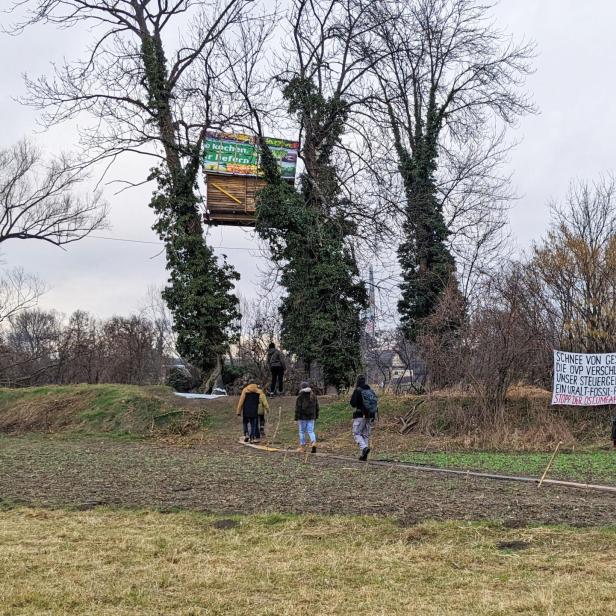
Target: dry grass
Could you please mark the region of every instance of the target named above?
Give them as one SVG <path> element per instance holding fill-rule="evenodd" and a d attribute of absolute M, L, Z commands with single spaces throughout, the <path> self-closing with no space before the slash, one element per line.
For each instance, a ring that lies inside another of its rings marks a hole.
<path fill-rule="evenodd" d="M 616 545 L 615 531 L 554 528 L 506 529 L 497 526 L 452 522 L 403 528 L 387 520 L 341 517 L 250 516 L 227 521 L 191 513 L 173 514 L 108 511 L 73 512 L 20 509 L 0 513 L 0 614 L 175 614 L 294 615 L 523 614 L 612 614 L 616 583 L 616 564 L 611 553 Z"/>
<path fill-rule="evenodd" d="M 472 392 L 456 389 L 437 391 L 425 396 L 395 396 L 388 394 L 381 396 L 379 430 L 375 437 L 381 450 L 393 453 L 413 449 L 482 449 L 539 451 L 552 450 L 560 440 L 564 448 L 609 446 L 610 414 L 605 408 L 550 407 L 550 393 L 536 388 L 517 386 L 511 389 L 502 420 L 498 424 L 484 413 Z M 172 440 L 175 444 L 213 443 L 228 439 L 235 440 L 240 431 L 240 423 L 235 414 L 237 399 L 232 397 L 208 401 L 179 399 L 168 388 L 119 385 L 71 385 L 16 389 L 0 389 L 0 433 L 14 434 L 72 432 L 141 438 L 153 436 Z M 320 396 L 322 412 L 317 425 L 319 440 L 331 450 L 355 450 L 349 435 L 352 412 L 346 395 L 341 397 Z M 288 445 L 297 443 L 296 427 L 293 418 L 295 397 L 272 398 L 268 429 L 270 437 L 281 417 L 277 440 Z M 417 406 L 417 424 L 412 433 L 400 436 L 398 417 Z"/>
<path fill-rule="evenodd" d="M 147 387 L 109 384 L 91 385 L 82 384 L 15 389 L 0 388 L 0 433 L 23 434 L 32 432 L 47 433 L 63 432 L 100 433 L 111 435 L 133 437 L 177 435 L 189 435 L 201 430 L 205 426 L 206 412 L 200 401 L 186 400 L 174 396 L 169 388 L 153 386 Z"/>
<path fill-rule="evenodd" d="M 565 448 L 586 447 L 602 447 L 610 444 L 611 412 L 604 407 L 563 407 L 551 406 L 551 393 L 535 387 L 515 386 L 509 391 L 506 407 L 502 418 L 497 421 L 491 415 L 484 412 L 472 392 L 458 389 L 441 390 L 422 396 L 383 396 L 380 403 L 383 408 L 381 427 L 387 431 L 387 448 L 392 451 L 403 450 L 412 441 L 413 448 L 452 449 L 481 449 L 539 451 L 552 450 L 558 442 L 562 442 Z M 416 407 L 417 426 L 403 438 L 398 437 L 399 424 L 396 418 Z"/>

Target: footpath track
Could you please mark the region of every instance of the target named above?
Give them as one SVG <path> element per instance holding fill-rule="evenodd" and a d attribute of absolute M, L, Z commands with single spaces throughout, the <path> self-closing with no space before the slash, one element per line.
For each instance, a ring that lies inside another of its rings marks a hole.
<path fill-rule="evenodd" d="M 303 454 L 294 449 L 280 448 L 269 445 L 264 445 L 239 441 L 246 447 L 265 452 L 287 455 L 304 455 L 308 458 L 314 456 L 356 464 L 360 466 L 364 465 L 385 467 L 430 473 L 443 474 L 486 479 L 498 481 L 509 481 L 536 484 L 545 484 L 570 488 L 603 492 L 616 494 L 616 486 L 603 485 L 544 478 L 542 481 L 536 477 L 497 474 L 478 471 L 437 467 L 402 462 L 394 460 L 369 460 L 365 462 L 360 461 L 353 457 L 319 452 L 315 454 Z"/>

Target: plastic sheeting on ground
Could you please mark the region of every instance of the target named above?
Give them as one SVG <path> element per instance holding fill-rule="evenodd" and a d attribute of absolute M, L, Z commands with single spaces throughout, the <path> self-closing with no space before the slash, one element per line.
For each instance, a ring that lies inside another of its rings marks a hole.
<path fill-rule="evenodd" d="M 227 397 L 226 394 L 207 394 L 189 393 L 173 392 L 178 396 L 185 398 L 192 399 L 203 399 L 208 400 L 215 399 L 223 397 Z"/>

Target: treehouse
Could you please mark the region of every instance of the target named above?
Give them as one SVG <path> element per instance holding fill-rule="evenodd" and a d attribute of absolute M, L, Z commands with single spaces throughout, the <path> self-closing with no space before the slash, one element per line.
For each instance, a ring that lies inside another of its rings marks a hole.
<path fill-rule="evenodd" d="M 258 190 L 265 186 L 265 180 L 254 176 L 231 176 L 206 172 L 206 183 L 207 187 L 206 198 L 207 209 L 205 221 L 212 224 L 236 226 L 251 226 L 255 225 L 256 201 L 256 194 Z"/>
<path fill-rule="evenodd" d="M 265 186 L 260 167 L 260 152 L 256 137 L 249 135 L 236 133 L 208 132 L 205 144 L 203 164 L 206 181 L 206 213 L 204 219 L 207 224 L 235 226 L 251 226 L 255 225 L 256 201 L 256 193 Z M 296 142 L 266 137 L 266 142 L 278 163 L 283 179 L 294 182 L 299 144 Z"/>

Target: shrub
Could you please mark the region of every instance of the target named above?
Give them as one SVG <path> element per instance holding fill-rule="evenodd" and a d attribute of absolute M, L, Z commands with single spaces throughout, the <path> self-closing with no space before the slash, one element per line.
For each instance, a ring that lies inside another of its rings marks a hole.
<path fill-rule="evenodd" d="M 195 385 L 193 378 L 186 370 L 178 368 L 172 368 L 168 376 L 166 384 L 174 389 L 175 391 L 184 393 L 190 391 Z"/>

